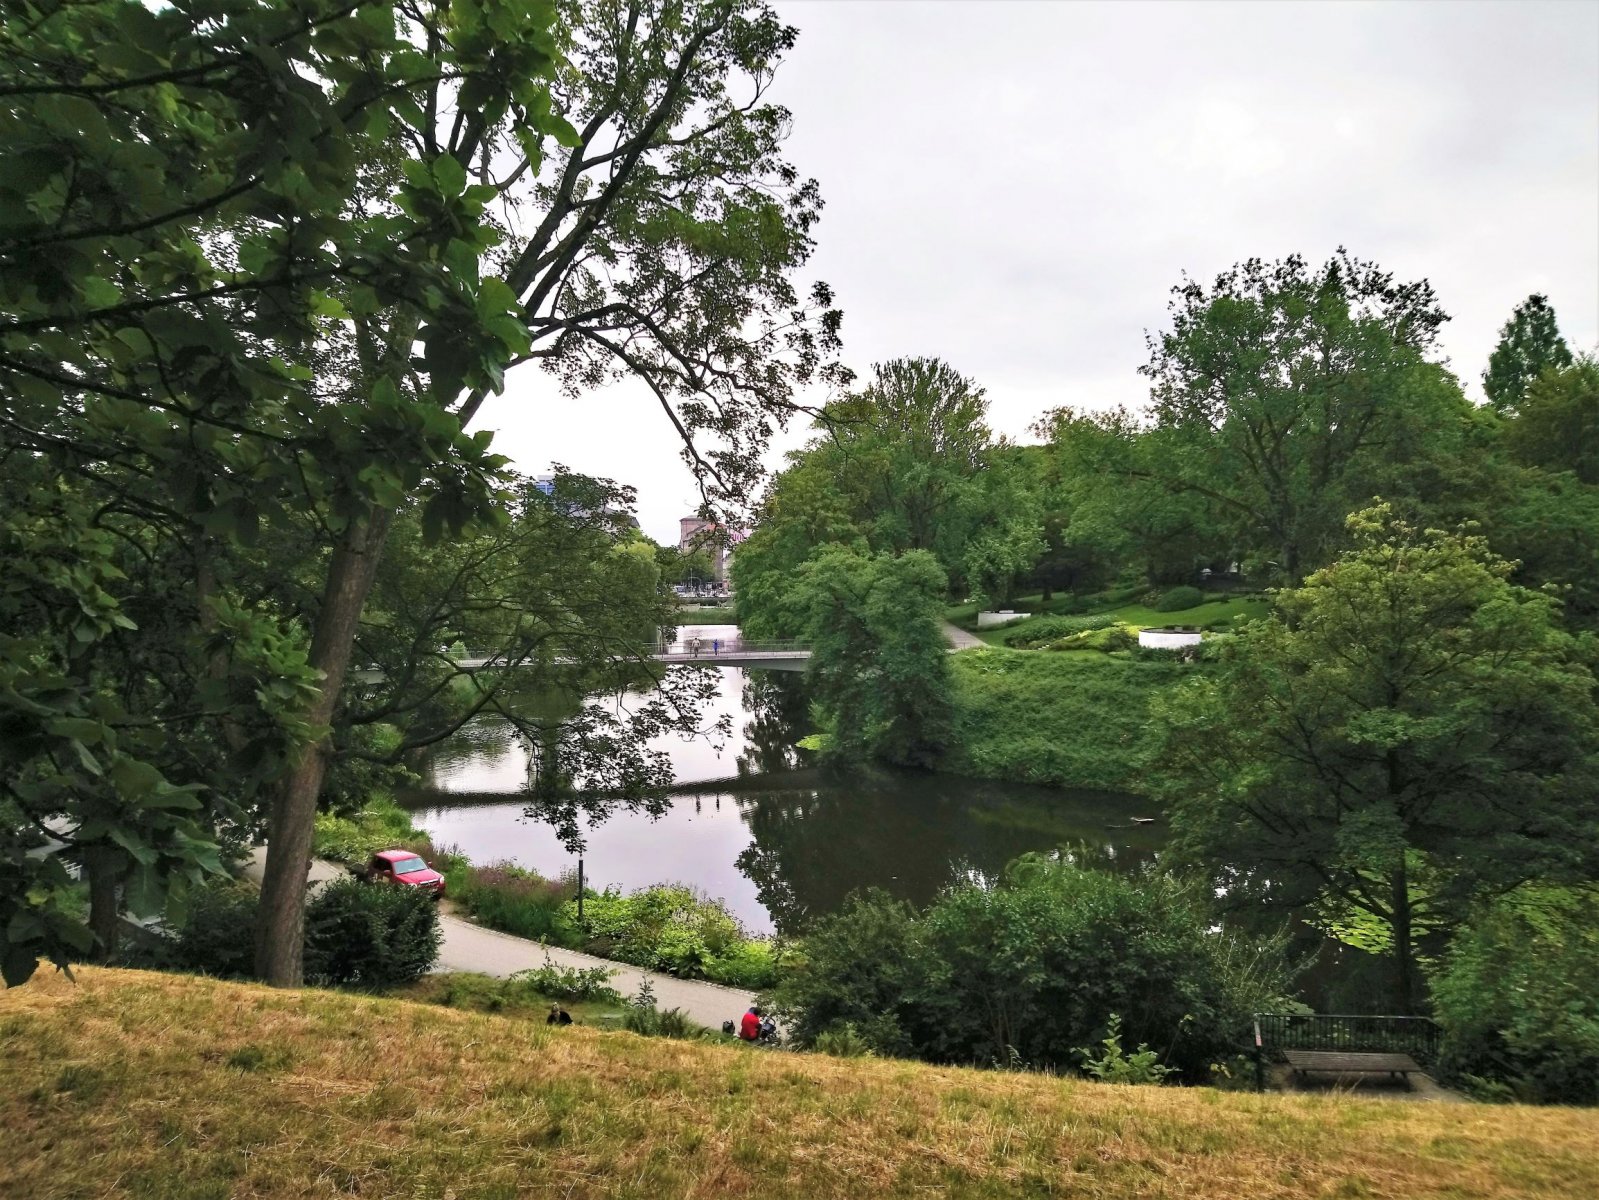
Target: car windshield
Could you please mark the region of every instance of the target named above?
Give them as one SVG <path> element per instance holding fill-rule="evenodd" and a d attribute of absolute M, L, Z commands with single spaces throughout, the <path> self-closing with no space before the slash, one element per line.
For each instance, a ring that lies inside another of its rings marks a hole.
<path fill-rule="evenodd" d="M 405 859 L 395 860 L 392 869 L 395 874 L 403 874 L 426 870 L 426 865 L 420 857 L 413 856 Z"/>

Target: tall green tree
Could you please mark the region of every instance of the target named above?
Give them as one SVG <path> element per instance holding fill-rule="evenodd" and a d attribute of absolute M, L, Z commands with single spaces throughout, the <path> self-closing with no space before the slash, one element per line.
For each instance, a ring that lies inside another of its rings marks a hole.
<path fill-rule="evenodd" d="M 1495 410 L 1501 413 L 1515 413 L 1530 385 L 1547 369 L 1568 367 L 1574 358 L 1559 331 L 1555 312 L 1545 296 L 1536 293 L 1514 309 L 1511 319 L 1502 327 L 1500 340 L 1491 354 L 1483 379 L 1484 391 Z"/>
<path fill-rule="evenodd" d="M 470 91 L 447 70 L 407 118 L 405 179 L 434 185 L 412 205 L 424 214 L 497 199 L 516 215 L 504 239 L 478 208 L 434 226 L 430 252 L 455 270 L 480 280 L 477 309 L 457 321 L 423 319 L 404 294 L 352 292 L 358 388 L 365 397 L 396 396 L 398 410 L 445 434 L 473 421 L 512 361 L 538 360 L 574 394 L 618 376 L 637 376 L 653 392 L 708 497 L 736 504 L 760 469 L 759 453 L 798 385 L 819 375 L 840 378 L 832 363 L 840 317 L 820 283 L 802 300 L 791 276 L 808 258 L 821 197 L 780 155 L 789 115 L 765 97 L 775 69 L 797 34 L 752 0 L 614 0 L 589 6 L 531 7 L 507 2 L 417 43 L 481 57 L 497 70 Z M 355 500 L 329 561 L 310 657 L 325 680 L 312 715 L 323 723 L 336 709 L 356 628 L 397 505 L 440 474 L 437 455 L 393 462 L 347 478 Z M 274 799 L 259 935 L 259 971 L 273 982 L 296 982 L 311 822 L 328 763 L 325 740 L 302 756 Z M 481 327 L 511 348 L 499 363 L 473 356 L 471 336 Z M 554 152 L 537 136 L 539 120 L 561 143 Z M 523 58 L 506 54 L 507 30 L 516 31 Z M 423 342 L 422 370 L 412 370 L 410 346 Z"/>
<path fill-rule="evenodd" d="M 1274 562 L 1292 585 L 1336 550 L 1347 513 L 1379 494 L 1395 500 L 1410 494 L 1407 481 L 1426 460 L 1453 455 L 1470 409 L 1452 375 L 1427 357 L 1445 317 L 1427 281 L 1405 283 L 1343 251 L 1315 269 L 1297 255 L 1272 264 L 1253 258 L 1223 273 L 1208 288 L 1192 280 L 1174 289 L 1169 328 L 1150 338 L 1150 362 L 1140 370 L 1151 380 L 1154 424 L 1149 475 L 1171 488 L 1198 495 L 1256 558 Z"/>
<path fill-rule="evenodd" d="M 427 539 L 502 520 L 494 497 L 500 464 L 466 427 L 516 362 L 538 359 L 575 392 L 621 372 L 645 378 L 711 494 L 741 495 L 795 384 L 828 370 L 839 321 L 824 287 L 801 299 L 790 276 L 807 258 L 820 195 L 780 157 L 789 115 L 765 98 L 774 68 L 795 37 L 760 3 L 414 4 L 198 4 L 160 10 L 109 1 L 83 5 L 41 4 L 3 30 L 8 79 L 0 128 L 6 160 L 28 166 L 6 176 L 0 367 L 8 426 L 28 452 L 100 476 L 115 462 L 117 504 L 144 500 L 137 479 L 169 481 L 173 532 L 190 553 L 194 622 L 205 637 L 222 634 L 217 605 L 259 624 L 257 642 L 290 635 L 303 649 L 295 716 L 305 747 L 289 749 L 273 781 L 258 967 L 274 983 L 297 982 L 310 825 L 335 746 L 330 736 L 365 606 L 396 514 L 414 501 Z M 311 513 L 317 579 L 302 630 L 274 630 L 275 615 L 229 589 L 233 550 L 258 524 L 294 526 L 297 513 Z"/>
<path fill-rule="evenodd" d="M 1217 669 L 1156 703 L 1155 714 L 1169 731 L 1150 771 L 1151 785 L 1169 804 L 1176 848 L 1181 858 L 1208 869 L 1232 902 L 1310 905 L 1374 919 L 1390 931 L 1396 998 L 1407 1012 L 1415 1008 L 1415 957 L 1419 930 L 1455 924 L 1474 897 L 1540 878 L 1583 878 L 1599 866 L 1599 803 L 1594 774 L 1599 722 L 1588 649 L 1561 629 L 1554 599 L 1510 584 L 1511 564 L 1494 556 L 1477 534 L 1417 530 L 1380 505 L 1348 519 L 1354 547 L 1277 600 L 1277 615 L 1228 639 Z"/>
<path fill-rule="evenodd" d="M 756 514 L 755 531 L 733 560 L 741 622 L 765 635 L 793 636 L 805 618 L 790 601 L 796 571 L 829 544 L 850 545 L 890 554 L 921 550 L 932 554 L 955 585 L 972 592 L 1006 594 L 1043 551 L 1041 498 L 1029 463 L 988 429 L 983 389 L 940 360 L 917 358 L 878 363 L 867 386 L 824 406 L 817 418 L 817 435 L 771 483 Z"/>
<path fill-rule="evenodd" d="M 926 550 L 866 555 L 834 545 L 803 566 L 799 572 L 796 601 L 807 614 L 806 634 L 813 646 L 806 677 L 833 757 L 856 760 L 875 758 L 897 764 L 926 767 L 935 764 L 948 742 L 952 718 L 951 679 L 941 618 L 947 581 L 935 558 Z"/>
<path fill-rule="evenodd" d="M 1568 472 L 1583 486 L 1599 486 L 1599 358 L 1585 354 L 1571 361 L 1569 354 L 1566 366 L 1547 369 L 1528 383 L 1502 433 L 1507 447 L 1515 460 L 1551 473 Z"/>

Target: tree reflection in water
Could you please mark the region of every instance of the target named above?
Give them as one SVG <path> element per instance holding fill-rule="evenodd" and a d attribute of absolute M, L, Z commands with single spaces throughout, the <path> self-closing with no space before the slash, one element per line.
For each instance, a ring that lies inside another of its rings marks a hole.
<path fill-rule="evenodd" d="M 822 787 L 745 793 L 737 798 L 753 842 L 737 859 L 739 869 L 753 882 L 779 933 L 796 934 L 814 917 L 837 911 L 851 893 L 874 887 L 922 906 L 943 888 L 967 878 L 992 883 L 1009 862 L 1025 852 L 1060 848 L 1091 865 L 1133 870 L 1153 861 L 1164 834 L 1158 827 L 1129 826 L 1126 813 L 1141 810 L 1138 800 L 1116 795 L 1037 788 L 917 772 L 878 770 L 830 776 Z"/>

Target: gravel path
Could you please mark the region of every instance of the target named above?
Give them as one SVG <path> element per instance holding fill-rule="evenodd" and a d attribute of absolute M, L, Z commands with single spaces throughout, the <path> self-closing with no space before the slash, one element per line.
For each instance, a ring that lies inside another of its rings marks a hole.
<path fill-rule="evenodd" d="M 581 969 L 605 968 L 614 972 L 610 984 L 625 995 L 635 994 L 644 980 L 651 982 L 660 1009 L 679 1008 L 692 1020 L 708 1028 L 719 1029 L 724 1021 L 740 1017 L 754 1001 L 753 993 L 708 982 L 685 980 L 629 965 L 487 929 L 454 915 L 440 914 L 443 939 L 438 971 L 476 972 L 504 978 L 520 970 L 542 967 L 547 959 L 556 966 Z M 324 860 L 313 860 L 308 878 L 311 890 L 324 882 L 348 876 L 345 868 Z M 247 878 L 260 882 L 266 847 L 257 847 L 244 871 Z"/>
<path fill-rule="evenodd" d="M 984 648 L 987 644 L 971 633 L 961 629 L 946 620 L 942 622 L 943 631 L 952 648 L 957 651 L 974 648 Z"/>

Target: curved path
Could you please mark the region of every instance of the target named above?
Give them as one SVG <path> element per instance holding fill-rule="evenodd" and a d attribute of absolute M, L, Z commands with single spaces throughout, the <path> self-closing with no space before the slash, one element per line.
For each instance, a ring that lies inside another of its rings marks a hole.
<path fill-rule="evenodd" d="M 611 985 L 624 995 L 637 993 L 641 981 L 650 981 L 660 1009 L 679 1008 L 695 1023 L 718 1030 L 724 1021 L 738 1018 L 754 1001 L 753 993 L 708 982 L 684 980 L 638 967 L 486 929 L 460 917 L 440 913 L 443 942 L 437 970 L 480 973 L 500 977 L 543 966 L 546 960 L 560 967 L 583 969 L 604 968 L 613 972 Z M 308 882 L 313 889 L 320 883 L 347 877 L 347 870 L 332 862 L 316 859 L 312 863 Z M 259 883 L 266 849 L 257 847 L 245 869 L 245 876 Z"/>
<path fill-rule="evenodd" d="M 973 634 L 961 629 L 945 619 L 942 623 L 943 632 L 952 649 L 956 651 L 975 648 L 984 648 L 987 644 Z"/>

